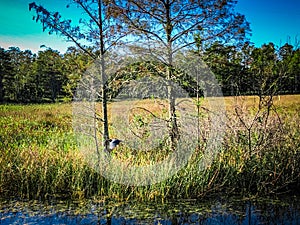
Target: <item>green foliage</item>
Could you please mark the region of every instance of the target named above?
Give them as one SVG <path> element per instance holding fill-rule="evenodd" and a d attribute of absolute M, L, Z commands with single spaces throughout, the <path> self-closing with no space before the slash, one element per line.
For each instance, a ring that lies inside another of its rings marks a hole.
<path fill-rule="evenodd" d="M 62 62 L 62 58 L 59 53 L 50 49 L 45 50 L 47 51 L 40 52 L 35 62 L 36 64 L 35 78 L 36 90 L 36 96 L 35 96 L 38 101 L 55 102 L 58 98 L 62 90 L 62 86 L 64 82 L 65 77 L 63 75 L 63 70 L 64 68 Z"/>
<path fill-rule="evenodd" d="M 223 45 L 218 42 L 215 42 L 208 47 L 204 52 L 199 52 L 204 60 L 215 74 L 222 86 L 223 94 L 226 95 L 236 96 L 241 95 L 257 95 L 263 97 L 263 96 L 272 95 L 283 93 L 299 93 L 300 89 L 299 88 L 299 48 L 295 48 L 291 45 L 287 44 L 279 48 L 276 48 L 273 43 L 265 44 L 258 48 L 246 43 L 243 46 Z"/>
<path fill-rule="evenodd" d="M 9 89 L 8 84 L 10 79 L 13 79 L 13 75 L 12 70 L 13 68 L 10 57 L 7 51 L 4 50 L 6 49 L 0 48 L 0 102 L 2 102 L 6 99 L 8 98 Z"/>
<path fill-rule="evenodd" d="M 0 102 L 40 103 L 47 102 L 70 101 L 73 97 L 78 82 L 92 60 L 87 55 L 87 54 L 75 48 L 71 48 L 63 55 L 56 51 L 51 49 L 47 49 L 36 54 L 32 54 L 30 50 L 22 51 L 17 47 L 12 47 L 7 50 L 1 48 L 0 60 L 1 64 L 0 91 Z"/>
<path fill-rule="evenodd" d="M 256 48 L 246 43 L 243 47 L 239 48 L 234 46 L 224 46 L 219 43 L 215 43 L 200 54 L 205 62 L 214 73 L 221 84 L 224 95 L 270 95 L 285 93 L 300 93 L 300 51 L 287 44 L 278 49 L 272 44 L 264 45 L 260 48 Z M 36 54 L 32 54 L 29 50 L 23 51 L 16 47 L 6 50 L 1 47 L 0 58 L 0 102 L 20 102 L 24 103 L 37 102 L 47 102 L 68 101 L 72 100 L 79 81 L 86 70 L 93 62 L 89 55 L 82 50 L 72 47 L 64 54 L 60 54 L 56 51 L 51 49 L 47 49 Z M 124 87 L 128 86 L 128 82 L 140 79 L 151 79 L 153 83 L 156 79 L 159 86 L 159 77 L 166 79 L 166 67 L 163 63 L 159 63 L 151 61 L 136 62 L 118 71 L 111 78 L 108 82 L 108 94 L 109 98 L 114 98 Z M 190 78 L 189 74 L 186 74 L 179 68 L 172 70 L 173 76 L 171 80 L 192 96 L 195 96 L 195 91 L 197 88 L 196 82 Z M 137 93 L 143 93 L 143 96 L 147 98 L 151 97 L 147 91 L 138 90 L 138 86 L 133 86 L 131 94 L 137 97 Z M 175 60 L 181 55 L 179 54 L 173 59 Z M 164 91 L 162 83 L 161 91 Z M 163 93 L 158 93 L 158 95 L 163 95 Z"/>
<path fill-rule="evenodd" d="M 142 62 L 136 62 L 118 70 L 108 81 L 108 90 L 109 98 L 112 99 L 122 93 L 120 97 L 124 96 L 124 98 L 139 98 L 143 99 L 150 98 L 167 98 L 167 86 L 166 82 L 167 78 L 167 66 L 163 63 L 152 61 L 144 61 Z M 173 86 L 177 85 L 183 90 L 191 96 L 196 96 L 197 85 L 197 81 L 188 74 L 178 68 L 171 68 L 172 72 L 172 76 L 170 80 Z M 178 96 L 180 93 L 183 97 L 185 93 L 181 93 L 177 86 L 176 88 Z M 138 81 L 140 82 L 133 82 Z"/>

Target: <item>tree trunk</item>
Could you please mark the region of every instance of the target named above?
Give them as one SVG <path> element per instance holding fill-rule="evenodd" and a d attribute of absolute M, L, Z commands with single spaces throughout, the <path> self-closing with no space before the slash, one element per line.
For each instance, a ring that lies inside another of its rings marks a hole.
<path fill-rule="evenodd" d="M 171 150 L 175 150 L 177 141 L 179 137 L 179 133 L 178 128 L 176 114 L 175 100 L 174 89 L 171 81 L 172 77 L 173 56 L 173 52 L 172 45 L 173 44 L 171 36 L 172 30 L 173 29 L 170 14 L 170 8 L 171 6 L 169 0 L 167 0 L 165 5 L 166 9 L 166 25 L 165 29 L 167 36 L 167 41 L 168 47 L 167 51 L 168 57 L 167 77 L 168 83 L 168 87 L 167 89 L 168 93 L 169 109 L 169 128 L 170 148 Z"/>
<path fill-rule="evenodd" d="M 104 44 L 103 25 L 102 12 L 102 1 L 98 0 L 98 13 L 99 17 L 98 20 L 99 24 L 99 28 L 100 56 L 100 73 L 102 81 L 102 100 L 103 126 L 103 142 L 106 143 L 106 142 L 109 138 L 108 119 L 107 110 L 107 79 L 105 71 L 105 62 L 104 55 L 105 51 Z"/>
<path fill-rule="evenodd" d="M 168 107 L 169 115 L 169 132 L 170 144 L 170 148 L 171 150 L 175 150 L 176 146 L 176 143 L 179 137 L 179 134 L 176 115 L 176 108 L 175 103 L 176 97 L 175 99 L 174 89 L 171 81 L 172 73 L 170 66 L 169 68 L 168 66 L 167 70 L 168 88 L 167 86 L 168 95 L 168 99 L 169 103 Z"/>
<path fill-rule="evenodd" d="M 101 68 L 102 86 L 102 102 L 103 124 L 103 136 L 104 142 L 109 139 L 108 119 L 107 106 L 107 80 L 105 72 L 104 63 L 103 57 L 102 56 L 101 63 Z"/>

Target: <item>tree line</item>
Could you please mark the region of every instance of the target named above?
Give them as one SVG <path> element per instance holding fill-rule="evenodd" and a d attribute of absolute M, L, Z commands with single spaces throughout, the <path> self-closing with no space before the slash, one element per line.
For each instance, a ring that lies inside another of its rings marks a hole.
<path fill-rule="evenodd" d="M 89 60 L 85 54 L 74 48 L 69 48 L 67 52 L 61 55 L 58 51 L 51 49 L 47 49 L 34 54 L 29 50 L 22 51 L 17 47 L 10 47 L 8 50 L 0 48 L 0 102 L 6 102 L 29 103 L 56 102 L 59 101 L 69 101 L 72 99 L 77 83 L 89 62 Z"/>
<path fill-rule="evenodd" d="M 226 46 L 215 41 L 209 48 L 203 49 L 199 49 L 194 53 L 202 55 L 201 57 L 213 72 L 222 86 L 222 91 L 225 96 L 236 95 L 255 95 L 286 94 L 293 94 L 300 93 L 300 49 L 288 43 L 280 47 L 276 48 L 273 43 L 265 44 L 260 47 L 255 47 L 247 42 L 240 49 L 236 46 Z M 64 54 L 60 54 L 58 51 L 48 48 L 35 54 L 28 50 L 22 51 L 17 47 L 11 47 L 7 49 L 0 48 L 0 102 L 31 103 L 36 103 L 70 101 L 72 100 L 78 83 L 87 68 L 93 63 L 93 59 L 84 51 L 78 48 L 70 47 Z"/>

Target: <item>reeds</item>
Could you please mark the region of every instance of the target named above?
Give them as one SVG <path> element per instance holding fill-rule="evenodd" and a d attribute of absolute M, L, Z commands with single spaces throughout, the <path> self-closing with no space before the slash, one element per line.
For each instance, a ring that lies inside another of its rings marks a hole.
<path fill-rule="evenodd" d="M 72 120 L 71 105 L 67 104 L 39 105 L 4 105 L 0 106 L 0 197 L 18 197 L 30 199 L 54 197 L 76 199 L 92 197 L 104 199 L 113 199 L 124 200 L 129 199 L 163 201 L 176 198 L 200 198 L 212 194 L 219 194 L 264 195 L 298 191 L 300 184 L 300 133 L 299 96 L 293 96 L 292 100 L 284 102 L 284 95 L 279 102 L 275 102 L 276 109 L 269 116 L 267 124 L 261 124 L 258 119 L 249 135 L 238 117 L 242 117 L 245 121 L 252 118 L 255 113 L 255 107 L 246 107 L 238 116 L 233 109 L 227 111 L 227 127 L 222 146 L 219 147 L 217 155 L 210 166 L 203 170 L 199 169 L 205 146 L 205 137 L 201 140 L 203 144 L 196 149 L 187 164 L 176 173 L 159 183 L 143 186 L 131 186 L 112 182 L 104 177 L 88 165 L 78 148 L 75 135 L 72 130 Z M 165 158 L 169 151 L 165 149 L 154 149 L 150 151 L 133 151 L 124 144 L 111 154 L 113 158 L 130 164 L 141 165 L 147 165 Z M 226 99 L 228 104 L 233 104 L 231 99 Z M 249 142 L 251 138 L 251 151 L 249 151 Z M 288 103 L 291 101 L 298 102 L 293 104 Z"/>

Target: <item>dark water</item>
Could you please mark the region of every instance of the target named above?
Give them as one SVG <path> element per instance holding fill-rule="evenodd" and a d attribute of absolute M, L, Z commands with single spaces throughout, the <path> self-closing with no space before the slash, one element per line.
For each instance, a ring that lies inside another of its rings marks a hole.
<path fill-rule="evenodd" d="M 60 224 L 141 224 L 206 224 L 223 224 L 225 225 L 238 224 L 252 225 L 257 224 L 286 224 L 300 225 L 300 200 L 294 196 L 280 200 L 268 199 L 259 199 L 246 200 L 228 199 L 204 201 L 186 200 L 162 204 L 143 204 L 131 202 L 129 203 L 107 203 L 94 201 L 76 202 L 54 202 L 42 203 L 38 202 L 4 201 L 0 201 L 0 224 L 41 224 L 45 225 Z"/>

